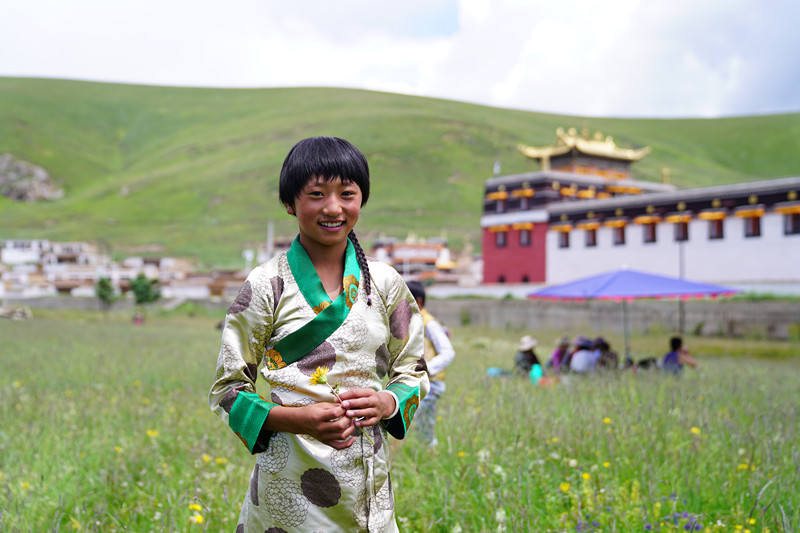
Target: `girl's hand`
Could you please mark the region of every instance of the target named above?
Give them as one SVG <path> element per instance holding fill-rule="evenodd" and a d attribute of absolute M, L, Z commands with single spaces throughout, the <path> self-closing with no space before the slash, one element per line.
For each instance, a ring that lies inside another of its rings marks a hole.
<path fill-rule="evenodd" d="M 337 449 L 343 449 L 351 446 L 356 439 L 352 434 L 355 430 L 352 418 L 345 416 L 345 409 L 337 403 L 323 402 L 305 406 L 290 408 L 297 411 L 298 433 L 308 434 L 323 443 Z"/>
<path fill-rule="evenodd" d="M 383 393 L 370 389 L 353 389 L 342 393 L 339 395 L 342 401 L 341 407 L 346 410 L 345 416 L 354 419 L 355 425 L 360 427 L 377 425 L 385 416 L 389 415 L 394 411 L 395 405 L 394 397 L 388 393 Z"/>

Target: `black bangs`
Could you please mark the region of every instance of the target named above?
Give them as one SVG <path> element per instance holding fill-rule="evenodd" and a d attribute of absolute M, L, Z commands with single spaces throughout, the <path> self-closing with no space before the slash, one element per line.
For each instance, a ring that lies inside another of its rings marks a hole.
<path fill-rule="evenodd" d="M 352 144 L 341 138 L 321 136 L 302 139 L 290 150 L 283 164 L 279 182 L 279 198 L 282 204 L 294 206 L 294 201 L 306 184 L 315 176 L 327 181 L 340 177 L 344 182 L 355 183 L 360 188 L 362 195 L 362 206 L 367 202 L 369 195 L 369 167 L 365 156 Z"/>

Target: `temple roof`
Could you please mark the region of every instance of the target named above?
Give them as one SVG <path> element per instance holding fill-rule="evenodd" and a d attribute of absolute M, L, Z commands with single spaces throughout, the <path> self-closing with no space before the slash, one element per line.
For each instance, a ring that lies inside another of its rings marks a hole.
<path fill-rule="evenodd" d="M 611 136 L 604 137 L 600 131 L 595 132 L 593 137 L 589 139 L 588 130 L 584 129 L 579 136 L 575 128 L 570 128 L 566 133 L 561 127 L 556 130 L 557 140 L 553 145 L 542 147 L 533 147 L 521 144 L 517 147 L 525 156 L 534 159 L 548 160 L 552 157 L 566 154 L 575 149 L 583 154 L 611 159 L 630 161 L 637 161 L 645 157 L 651 150 L 650 146 L 637 149 L 626 149 L 618 147 Z"/>

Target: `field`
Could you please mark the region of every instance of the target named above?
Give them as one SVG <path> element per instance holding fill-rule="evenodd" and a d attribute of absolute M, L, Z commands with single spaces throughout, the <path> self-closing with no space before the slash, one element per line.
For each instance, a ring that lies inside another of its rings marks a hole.
<path fill-rule="evenodd" d="M 397 514 L 402 531 L 522 532 L 535 531 L 708 531 L 771 532 L 800 530 L 800 419 L 798 412 L 800 345 L 754 340 L 738 343 L 712 338 L 689 338 L 701 366 L 678 379 L 652 373 L 628 373 L 601 379 L 575 379 L 550 387 L 536 387 L 520 378 L 487 378 L 488 366 L 510 367 L 519 332 L 454 328 L 457 359 L 448 371 L 448 390 L 440 403 L 439 446 L 433 453 L 410 437 L 395 447 L 394 478 Z M 129 314 L 40 313 L 32 320 L 0 323 L 0 532 L 86 531 L 233 531 L 253 460 L 233 434 L 208 410 L 205 396 L 213 376 L 219 337 L 215 316 L 162 315 L 152 312 L 143 326 L 132 326 Z M 661 352 L 664 337 L 634 337 L 634 346 Z M 542 340 L 554 339 L 559 332 L 530 332 Z M 552 348 L 545 341 L 541 354 Z"/>

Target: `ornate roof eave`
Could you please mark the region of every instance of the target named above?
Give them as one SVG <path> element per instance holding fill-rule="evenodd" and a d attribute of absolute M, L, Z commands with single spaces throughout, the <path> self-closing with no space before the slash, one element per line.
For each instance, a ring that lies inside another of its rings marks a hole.
<path fill-rule="evenodd" d="M 552 145 L 544 147 L 533 147 L 520 144 L 517 149 L 526 156 L 532 159 L 552 158 L 552 157 L 565 154 L 575 149 L 584 154 L 626 161 L 639 161 L 651 152 L 651 147 L 646 147 L 635 149 L 629 149 L 619 148 L 611 136 L 603 137 L 600 132 L 596 132 L 593 138 L 589 138 L 585 132 L 579 136 L 575 128 L 570 128 L 566 133 L 562 128 L 558 128 L 556 142 Z"/>

